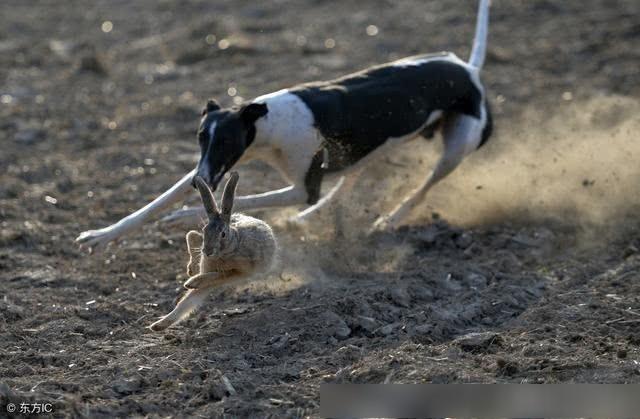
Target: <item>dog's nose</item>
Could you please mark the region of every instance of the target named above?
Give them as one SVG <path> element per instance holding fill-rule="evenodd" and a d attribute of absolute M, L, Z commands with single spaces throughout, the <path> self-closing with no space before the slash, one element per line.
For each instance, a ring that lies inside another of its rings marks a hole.
<path fill-rule="evenodd" d="M 208 174 L 204 174 L 199 172 L 197 172 L 195 176 L 192 179 L 191 183 L 194 188 L 196 187 L 195 178 L 198 177 L 202 178 L 209 186 L 210 184 L 210 178 Z"/>

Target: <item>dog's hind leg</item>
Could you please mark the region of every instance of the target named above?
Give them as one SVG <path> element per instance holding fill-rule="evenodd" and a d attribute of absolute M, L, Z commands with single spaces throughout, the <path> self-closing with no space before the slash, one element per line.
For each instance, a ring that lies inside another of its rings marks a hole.
<path fill-rule="evenodd" d="M 172 227 L 183 227 L 192 228 L 198 226 L 201 222 L 207 218 L 206 212 L 203 206 L 199 205 L 200 206 L 188 206 L 174 211 L 160 219 L 160 223 L 165 226 Z"/>
<path fill-rule="evenodd" d="M 444 152 L 430 176 L 423 185 L 416 190 L 400 204 L 386 217 L 379 218 L 374 225 L 374 229 L 379 229 L 398 226 L 417 204 L 421 202 L 430 189 L 454 170 L 466 156 L 476 149 L 481 141 L 483 125 L 482 120 L 468 115 L 456 114 L 446 118 L 443 125 Z"/>

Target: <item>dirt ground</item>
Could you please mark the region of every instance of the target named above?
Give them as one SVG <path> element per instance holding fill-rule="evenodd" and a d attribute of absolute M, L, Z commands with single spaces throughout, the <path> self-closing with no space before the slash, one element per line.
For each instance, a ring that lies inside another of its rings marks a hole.
<path fill-rule="evenodd" d="M 493 1 L 488 55 L 483 77 L 494 109 L 496 130 L 491 141 L 437 187 L 411 218 L 411 227 L 369 235 L 364 233 L 372 221 L 423 180 L 441 150 L 439 141 L 411 143 L 367 169 L 352 200 L 341 198 L 344 229 L 336 235 L 334 214 L 321 214 L 304 227 L 292 226 L 285 221 L 296 209 L 257 212 L 273 225 L 283 248 L 277 271 L 251 284 L 218 291 L 200 313 L 164 334 L 153 333 L 145 327 L 171 309 L 185 279 L 185 229 L 152 224 L 102 254 L 87 256 L 73 242 L 79 232 L 108 225 L 153 199 L 190 169 L 198 159 L 196 128 L 204 101 L 213 96 L 226 105 L 304 81 L 328 78 L 413 53 L 450 50 L 466 58 L 471 47 L 476 3 L 462 0 L 418 1 L 149 1 L 44 2 L 9 0 L 0 5 L 0 418 L 8 403 L 49 402 L 60 417 L 167 416 L 293 417 L 318 416 L 320 383 L 533 382 L 640 383 L 640 167 L 639 120 L 640 4 L 637 0 Z M 257 192 L 284 185 L 281 179 L 262 163 L 242 167 L 240 192 Z"/>

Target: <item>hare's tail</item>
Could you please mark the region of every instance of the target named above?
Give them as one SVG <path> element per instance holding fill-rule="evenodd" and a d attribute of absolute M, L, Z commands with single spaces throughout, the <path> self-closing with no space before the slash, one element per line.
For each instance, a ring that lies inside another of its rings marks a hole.
<path fill-rule="evenodd" d="M 148 327 L 154 331 L 161 331 L 184 320 L 204 303 L 212 288 L 205 287 L 203 288 L 189 290 L 180 300 L 171 312 Z"/>

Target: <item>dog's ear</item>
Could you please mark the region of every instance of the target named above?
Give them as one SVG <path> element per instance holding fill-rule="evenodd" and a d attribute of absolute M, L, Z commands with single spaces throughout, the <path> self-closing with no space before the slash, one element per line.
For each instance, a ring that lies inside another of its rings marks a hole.
<path fill-rule="evenodd" d="M 242 106 L 239 112 L 242 120 L 245 124 L 250 125 L 254 123 L 257 119 L 267 114 L 268 110 L 266 103 L 251 103 L 246 105 Z"/>
<path fill-rule="evenodd" d="M 206 115 L 207 113 L 221 109 L 220 105 L 218 103 L 215 99 L 209 99 L 206 104 L 205 108 L 203 108 L 202 112 L 202 116 Z"/>

